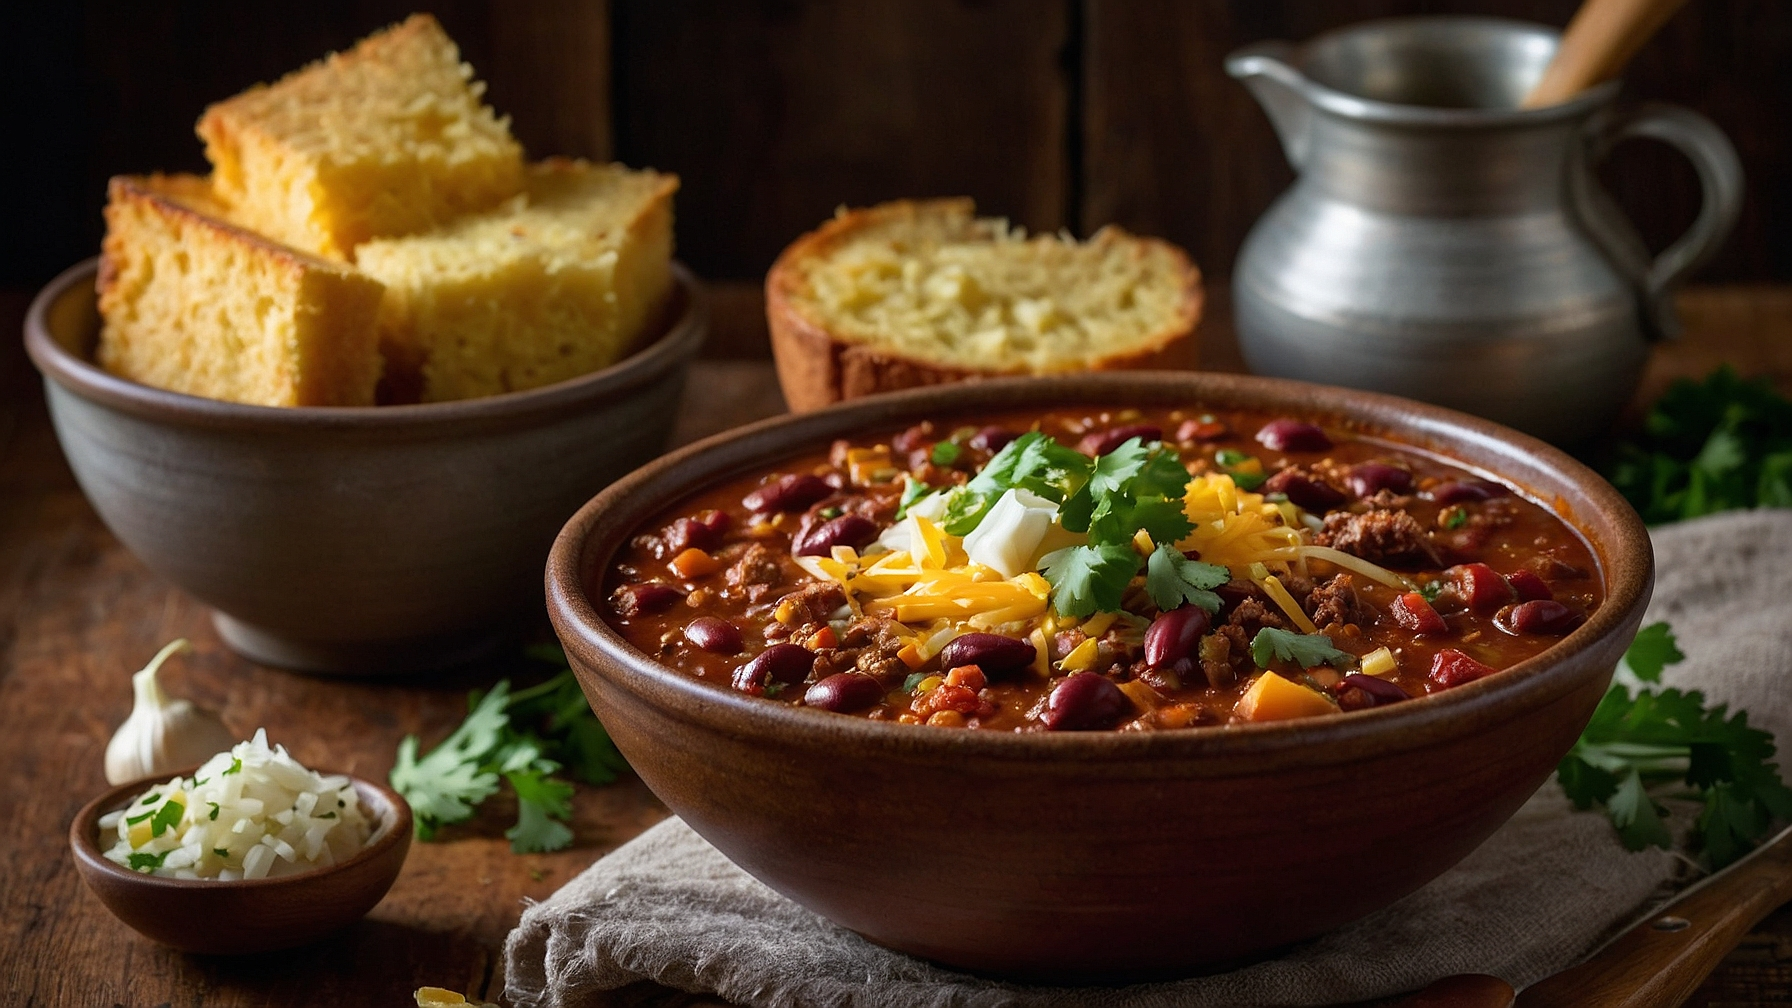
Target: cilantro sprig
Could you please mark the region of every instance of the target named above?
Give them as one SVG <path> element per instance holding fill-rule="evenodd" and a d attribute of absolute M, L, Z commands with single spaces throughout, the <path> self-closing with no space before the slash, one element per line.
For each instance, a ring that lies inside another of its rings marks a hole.
<path fill-rule="evenodd" d="M 1776 393 L 1767 379 L 1744 381 L 1726 364 L 1701 381 L 1682 378 L 1673 383 L 1647 414 L 1642 435 L 1618 446 L 1605 474 L 1651 525 L 1737 508 L 1792 506 L 1792 402 Z"/>
<path fill-rule="evenodd" d="M 418 838 L 429 841 L 441 826 L 465 820 L 507 780 L 518 799 L 518 822 L 505 834 L 515 852 L 551 851 L 568 846 L 574 835 L 564 823 L 571 818 L 572 785 L 555 774 L 565 769 L 573 778 L 592 784 L 610 784 L 627 765 L 588 706 L 559 648 L 531 649 L 530 657 L 560 665 L 560 673 L 538 685 L 511 694 L 508 680 L 500 681 L 488 692 L 471 694 L 467 719 L 431 751 L 419 757 L 417 736 L 406 736 L 399 745 L 390 781 L 412 807 Z"/>
<path fill-rule="evenodd" d="M 1348 666 L 1356 662 L 1354 655 L 1335 648 L 1330 637 L 1324 634 L 1300 634 L 1272 627 L 1262 627 L 1251 641 L 1250 650 L 1254 663 L 1260 668 L 1269 668 L 1274 660 L 1297 662 L 1303 669 L 1321 665 Z"/>
<path fill-rule="evenodd" d="M 1792 819 L 1792 795 L 1771 760 L 1776 751 L 1772 734 L 1748 725 L 1746 712 L 1730 713 L 1725 705 L 1707 706 L 1702 692 L 1657 687 L 1663 668 L 1684 659 L 1667 624 L 1654 623 L 1638 634 L 1620 666 L 1639 686 L 1634 694 L 1626 682 L 1614 682 L 1574 747 L 1558 766 L 1557 777 L 1566 794 L 1581 810 L 1602 804 L 1628 850 L 1672 846 L 1664 808 L 1651 794 L 1651 788 L 1681 782 L 1704 806 L 1694 828 L 1693 843 L 1715 870 L 1734 861 L 1767 836 L 1775 823 Z"/>

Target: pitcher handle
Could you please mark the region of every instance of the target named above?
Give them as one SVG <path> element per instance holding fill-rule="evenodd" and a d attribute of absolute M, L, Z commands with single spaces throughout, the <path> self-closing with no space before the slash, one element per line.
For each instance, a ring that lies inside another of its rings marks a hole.
<path fill-rule="evenodd" d="M 1696 219 L 1685 233 L 1650 261 L 1631 232 L 1627 237 L 1611 233 L 1609 226 L 1594 228 L 1608 248 L 1639 284 L 1645 323 L 1659 337 L 1676 337 L 1681 327 L 1671 302 L 1671 288 L 1709 259 L 1734 227 L 1740 212 L 1744 189 L 1743 171 L 1735 149 L 1723 132 L 1705 116 L 1681 106 L 1647 103 L 1594 120 L 1591 127 L 1590 161 L 1602 161 L 1621 140 L 1646 136 L 1672 145 L 1693 163 L 1701 183 L 1702 203 Z M 1586 197 L 1598 206 L 1594 217 L 1618 214 L 1608 198 L 1595 187 Z"/>

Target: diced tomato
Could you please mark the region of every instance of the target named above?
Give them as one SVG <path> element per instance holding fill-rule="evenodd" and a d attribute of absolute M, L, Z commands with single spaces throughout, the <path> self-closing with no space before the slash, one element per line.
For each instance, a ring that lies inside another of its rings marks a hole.
<path fill-rule="evenodd" d="M 945 681 L 948 685 L 964 687 L 974 691 L 980 691 L 986 687 L 987 683 L 986 677 L 979 666 L 974 664 L 956 667 L 950 670 L 945 677 Z"/>
<path fill-rule="evenodd" d="M 1420 634 L 1445 634 L 1448 629 L 1444 620 L 1423 596 L 1416 591 L 1397 595 L 1390 607 L 1396 622 L 1401 626 Z"/>
<path fill-rule="evenodd" d="M 1482 612 L 1492 611 L 1512 601 L 1513 590 L 1504 577 L 1484 563 L 1471 563 L 1452 567 L 1445 572 L 1452 580 L 1457 594 L 1471 609 Z"/>
<path fill-rule="evenodd" d="M 1519 601 L 1553 600 L 1553 594 L 1550 588 L 1537 573 L 1528 569 L 1520 569 L 1506 576 L 1506 579 Z"/>
<path fill-rule="evenodd" d="M 1455 649 L 1445 649 L 1435 655 L 1429 675 L 1433 682 L 1445 688 L 1451 688 L 1471 682 L 1499 671 Z"/>

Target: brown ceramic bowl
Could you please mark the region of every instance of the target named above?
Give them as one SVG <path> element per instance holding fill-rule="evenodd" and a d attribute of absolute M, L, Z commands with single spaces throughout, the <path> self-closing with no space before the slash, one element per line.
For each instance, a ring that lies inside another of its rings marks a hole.
<path fill-rule="evenodd" d="M 708 317 L 701 291 L 689 272 L 675 265 L 679 294 L 668 332 L 611 368 L 542 388 L 458 402 L 360 408 L 273 408 L 216 401 L 153 388 L 116 377 L 90 363 L 99 327 L 90 260 L 58 276 L 33 302 L 25 326 L 27 349 L 44 377 L 48 403 L 62 447 L 86 495 L 111 530 L 154 572 L 216 609 L 217 628 L 232 648 L 264 664 L 331 673 L 400 672 L 455 664 L 489 647 L 507 621 L 538 611 L 540 565 L 559 527 L 577 507 L 609 482 L 664 451 L 688 364 L 704 337 Z"/>
<path fill-rule="evenodd" d="M 412 816 L 406 801 L 384 785 L 350 776 L 360 801 L 377 824 L 373 841 L 355 856 L 333 866 L 283 877 L 232 881 L 190 880 L 155 877 L 126 869 L 104 856 L 98 821 L 104 814 L 123 807 L 140 792 L 175 775 L 166 774 L 114 787 L 80 809 L 70 827 L 69 837 L 79 873 L 88 887 L 117 918 L 150 939 L 188 952 L 222 954 L 254 953 L 303 945 L 360 920 L 381 900 L 397 878 L 412 840 Z M 197 766 L 178 772 L 191 777 Z"/>
<path fill-rule="evenodd" d="M 1189 973 L 1307 938 L 1386 906 L 1454 865 L 1498 828 L 1542 784 L 1588 720 L 1639 623 L 1652 585 L 1652 553 L 1644 526 L 1620 496 L 1593 472 L 1540 441 L 1466 415 L 1379 394 L 1243 376 L 1168 372 L 993 381 L 906 391 L 752 425 L 684 448 L 618 481 L 580 510 L 557 539 L 546 570 L 550 613 L 591 704 L 632 766 L 669 807 L 743 869 L 806 907 L 887 947 L 970 971 L 1032 980 L 1114 982 Z M 1442 455 L 1548 501 L 1588 540 L 1604 575 L 1608 599 L 1586 624 L 1545 653 L 1490 678 L 1409 703 L 1309 720 L 1141 733 L 1013 734 L 927 728 L 828 714 L 716 688 L 665 667 L 631 647 L 606 621 L 588 587 L 640 523 L 687 494 L 849 434 L 965 412 L 1074 405 L 1199 405 L 1315 416 Z"/>

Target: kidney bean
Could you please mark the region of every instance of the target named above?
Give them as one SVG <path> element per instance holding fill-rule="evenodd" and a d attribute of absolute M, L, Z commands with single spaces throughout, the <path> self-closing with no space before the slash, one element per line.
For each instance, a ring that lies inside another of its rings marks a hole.
<path fill-rule="evenodd" d="M 863 547 L 877 538 L 880 531 L 875 522 L 856 514 L 846 514 L 827 521 L 798 537 L 798 541 L 793 544 L 793 556 L 828 556 L 834 546 Z"/>
<path fill-rule="evenodd" d="M 1282 493 L 1292 503 L 1310 512 L 1321 514 L 1342 504 L 1347 500 L 1346 495 L 1329 485 L 1314 479 L 1292 468 L 1279 470 L 1260 487 L 1263 493 Z"/>
<path fill-rule="evenodd" d="M 1403 689 L 1394 683 L 1377 677 L 1359 673 L 1352 673 L 1344 677 L 1333 689 L 1341 707 L 1346 710 L 1370 708 L 1404 701 L 1410 698 Z"/>
<path fill-rule="evenodd" d="M 1287 418 L 1270 421 L 1257 431 L 1254 439 L 1272 450 L 1284 452 L 1314 452 L 1327 450 L 1332 447 L 1332 442 L 1322 429 L 1312 424 Z"/>
<path fill-rule="evenodd" d="M 1178 608 L 1158 615 L 1149 626 L 1144 639 L 1144 654 L 1147 666 L 1173 671 L 1180 675 L 1190 674 L 1198 665 L 1198 643 L 1211 625 L 1209 614 L 1199 607 L 1191 604 L 1186 604 Z"/>
<path fill-rule="evenodd" d="M 1370 497 L 1384 489 L 1396 494 L 1410 494 L 1412 487 L 1412 476 L 1407 470 L 1381 462 L 1371 461 L 1357 464 L 1350 469 L 1346 477 L 1346 482 L 1352 493 L 1361 498 Z"/>
<path fill-rule="evenodd" d="M 1449 568 L 1444 572 L 1452 581 L 1458 596 L 1472 609 L 1483 612 L 1492 611 L 1511 601 L 1514 593 L 1505 578 L 1483 563 L 1470 563 Z"/>
<path fill-rule="evenodd" d="M 1474 479 L 1465 481 L 1448 481 L 1432 487 L 1426 494 L 1432 501 L 1444 506 L 1465 502 L 1477 502 L 1511 495 L 1511 491 L 1501 484 L 1483 479 Z"/>
<path fill-rule="evenodd" d="M 674 554 L 693 548 L 709 551 L 719 546 L 731 524 L 729 516 L 723 511 L 708 510 L 695 517 L 681 517 L 672 522 L 662 533 L 670 551 Z"/>
<path fill-rule="evenodd" d="M 1558 636 L 1567 634 L 1580 624 L 1584 618 L 1582 614 L 1552 599 L 1539 599 L 1523 602 L 1503 608 L 1495 617 L 1495 622 L 1501 629 L 1514 634 L 1528 633 Z"/>
<path fill-rule="evenodd" d="M 1060 682 L 1049 695 L 1043 722 L 1048 730 L 1101 730 L 1111 727 L 1128 708 L 1129 702 L 1123 692 L 1109 679 L 1097 673 L 1084 671 L 1074 674 Z"/>
<path fill-rule="evenodd" d="M 811 671 L 815 658 L 814 652 L 795 644 L 780 643 L 769 646 L 757 656 L 736 670 L 733 677 L 733 688 L 756 694 L 772 681 L 791 685 L 801 683 Z"/>
<path fill-rule="evenodd" d="M 985 426 L 969 439 L 968 446 L 981 451 L 993 453 L 998 451 L 1016 438 L 1015 434 L 999 426 Z"/>
<path fill-rule="evenodd" d="M 1390 610 L 1399 625 L 1416 633 L 1439 635 L 1446 633 L 1448 629 L 1446 622 L 1430 603 L 1419 592 L 1409 592 L 1397 596 L 1390 605 Z"/>
<path fill-rule="evenodd" d="M 940 669 L 947 671 L 964 666 L 978 666 L 986 677 L 996 678 L 1021 671 L 1032 665 L 1036 658 L 1036 649 L 1030 642 L 992 633 L 967 633 L 951 640 L 939 652 Z"/>
<path fill-rule="evenodd" d="M 839 713 L 851 713 L 870 707 L 882 701 L 885 695 L 884 687 L 872 676 L 857 672 L 844 672 L 827 676 L 810 686 L 803 697 L 805 705 Z"/>
<path fill-rule="evenodd" d="M 1205 442 L 1223 439 L 1230 433 L 1226 425 L 1218 421 L 1191 419 L 1183 422 L 1177 429 L 1176 440 L 1183 442 Z"/>
<path fill-rule="evenodd" d="M 1161 430 L 1158 426 L 1143 424 L 1134 424 L 1115 427 L 1085 435 L 1079 444 L 1078 451 L 1094 458 L 1110 453 L 1131 438 L 1137 437 L 1143 442 L 1161 441 Z"/>
<path fill-rule="evenodd" d="M 1532 570 L 1523 568 L 1506 575 L 1506 580 L 1520 601 L 1548 600 L 1553 598 L 1553 593 L 1548 584 Z"/>
<path fill-rule="evenodd" d="M 738 627 L 728 621 L 712 616 L 701 616 L 693 620 L 684 627 L 684 635 L 691 644 L 706 651 L 723 655 L 739 654 L 743 647 L 742 634 Z"/>
<path fill-rule="evenodd" d="M 902 431 L 892 439 L 892 447 L 897 451 L 905 453 L 914 451 L 925 446 L 934 439 L 935 426 L 930 422 L 924 421 Z"/>
<path fill-rule="evenodd" d="M 1442 687 L 1449 688 L 1465 684 L 1495 673 L 1497 670 L 1470 657 L 1461 651 L 1453 649 L 1445 649 L 1435 654 L 1429 676 L 1432 681 Z"/>
<path fill-rule="evenodd" d="M 676 588 L 656 583 L 644 583 L 618 587 L 612 594 L 611 600 L 618 613 L 626 618 L 631 618 L 642 614 L 658 612 L 668 608 L 684 597 Z"/>
<path fill-rule="evenodd" d="M 758 487 L 742 499 L 742 504 L 751 511 L 761 513 L 801 510 L 830 495 L 835 488 L 819 477 L 808 474 L 786 474 Z"/>

